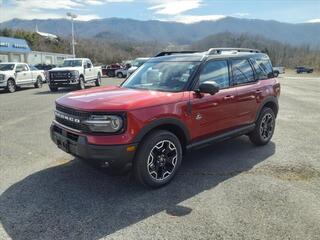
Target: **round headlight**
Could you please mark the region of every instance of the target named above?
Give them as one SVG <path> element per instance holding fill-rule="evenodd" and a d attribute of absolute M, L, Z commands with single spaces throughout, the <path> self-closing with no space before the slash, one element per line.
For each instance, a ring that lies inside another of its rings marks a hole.
<path fill-rule="evenodd" d="M 120 131 L 123 127 L 123 120 L 121 116 L 115 115 L 91 115 L 88 120 L 84 121 L 84 122 L 89 128 L 92 132 L 116 132 Z"/>

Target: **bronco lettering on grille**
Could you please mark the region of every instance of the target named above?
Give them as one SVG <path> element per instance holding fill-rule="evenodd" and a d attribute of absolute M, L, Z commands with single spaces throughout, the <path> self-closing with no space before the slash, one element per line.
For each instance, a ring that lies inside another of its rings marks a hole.
<path fill-rule="evenodd" d="M 71 122 L 78 123 L 80 123 L 80 119 L 78 118 L 74 118 L 76 117 L 60 112 L 61 111 L 56 111 L 54 112 L 56 117 L 67 120 Z"/>

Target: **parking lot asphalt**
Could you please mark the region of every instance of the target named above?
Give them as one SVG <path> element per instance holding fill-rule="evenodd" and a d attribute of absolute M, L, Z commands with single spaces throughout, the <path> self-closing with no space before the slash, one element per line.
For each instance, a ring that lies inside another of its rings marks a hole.
<path fill-rule="evenodd" d="M 0 239 L 36 240 L 41 239 L 200 239 L 320 239 L 320 229 L 320 77 L 304 79 L 305 78 L 279 78 L 282 88 L 280 107 L 275 134 L 270 144 L 262 147 L 254 147 L 245 136 L 193 151 L 184 158 L 182 166 L 176 178 L 166 187 L 156 190 L 147 190 L 136 183 L 130 174 L 119 177 L 110 176 L 85 164 L 56 148 L 49 138 L 49 127 L 53 116 L 54 100 L 68 92 L 50 93 L 46 85 L 41 89 L 27 88 L 12 94 L 0 92 Z M 120 84 L 120 79 L 103 79 L 103 85 Z"/>

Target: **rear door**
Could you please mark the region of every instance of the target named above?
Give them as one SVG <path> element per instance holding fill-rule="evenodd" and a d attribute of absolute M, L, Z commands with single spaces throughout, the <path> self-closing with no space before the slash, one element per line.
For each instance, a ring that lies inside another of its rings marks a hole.
<path fill-rule="evenodd" d="M 95 77 L 93 76 L 94 74 L 93 67 L 91 61 L 89 60 L 85 60 L 85 68 L 86 74 L 85 72 L 86 78 L 86 80 L 91 80 Z"/>
<path fill-rule="evenodd" d="M 218 84 L 220 88 L 219 92 L 213 95 L 191 92 L 190 97 L 192 113 L 192 124 L 196 129 L 194 138 L 210 137 L 210 135 L 214 135 L 226 129 L 232 128 L 235 124 L 234 118 L 235 106 L 236 91 L 230 84 L 230 74 L 228 61 L 224 60 L 214 60 L 212 61 L 208 61 L 203 67 L 200 73 L 198 82 L 195 88 L 196 90 L 201 82 L 210 81 L 214 81 Z"/>
<path fill-rule="evenodd" d="M 259 104 L 258 104 L 260 96 L 263 92 L 262 85 L 260 81 L 255 76 L 252 64 L 248 59 L 231 59 L 232 64 L 232 68 L 233 84 L 236 90 L 236 112 L 235 110 L 236 116 L 237 126 L 246 125 L 254 122 L 258 108 Z"/>
<path fill-rule="evenodd" d="M 31 72 L 31 70 L 27 64 L 24 64 L 24 68 L 26 75 L 26 82 L 31 83 L 35 82 L 33 80 L 32 70 Z"/>

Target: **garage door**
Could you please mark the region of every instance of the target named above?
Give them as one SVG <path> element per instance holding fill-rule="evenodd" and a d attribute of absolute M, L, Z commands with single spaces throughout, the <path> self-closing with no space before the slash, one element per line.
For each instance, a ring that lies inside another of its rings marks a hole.
<path fill-rule="evenodd" d="M 53 64 L 53 60 L 52 56 L 45 56 L 45 64 Z"/>
<path fill-rule="evenodd" d="M 8 56 L 9 55 L 0 54 L 0 62 L 8 62 L 9 61 Z"/>
<path fill-rule="evenodd" d="M 12 54 L 11 61 L 14 62 L 21 62 L 21 56 L 17 54 Z"/>

